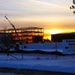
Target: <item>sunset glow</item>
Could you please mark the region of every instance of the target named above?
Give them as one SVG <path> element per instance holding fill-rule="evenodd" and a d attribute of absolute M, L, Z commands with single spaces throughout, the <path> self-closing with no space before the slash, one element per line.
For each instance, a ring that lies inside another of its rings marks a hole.
<path fill-rule="evenodd" d="M 46 39 L 50 39 L 51 41 L 51 35 L 53 34 L 66 33 L 75 33 L 75 30 L 74 32 L 75 29 L 50 29 L 51 30 L 48 29 L 44 31 L 44 36 L 45 34 L 44 38 Z"/>
<path fill-rule="evenodd" d="M 46 38 L 51 40 L 51 34 L 55 34 L 62 33 L 65 31 L 58 29 L 49 29 L 51 30 L 46 30 L 44 31 L 45 37 L 43 38 L 47 39 Z M 47 35 L 46 36 L 46 34 L 47 34 Z"/>
<path fill-rule="evenodd" d="M 56 29 L 50 29 L 52 30 L 47 30 L 44 32 L 52 34 L 62 33 L 63 31 L 64 30 Z"/>
<path fill-rule="evenodd" d="M 72 0 L 67 0 L 69 1 L 63 0 L 0 0 L 0 29 L 4 29 L 6 27 L 7 29 L 12 28 L 9 23 L 8 23 L 4 17 L 7 14 L 8 17 L 13 24 L 14 24 L 16 28 L 29 27 L 39 27 L 44 28 L 45 32 L 44 30 L 44 37 L 47 38 L 51 38 L 50 35 L 53 34 L 61 33 L 70 32 L 75 32 L 75 15 L 74 15 L 72 10 L 70 10 L 70 6 L 72 5 Z"/>

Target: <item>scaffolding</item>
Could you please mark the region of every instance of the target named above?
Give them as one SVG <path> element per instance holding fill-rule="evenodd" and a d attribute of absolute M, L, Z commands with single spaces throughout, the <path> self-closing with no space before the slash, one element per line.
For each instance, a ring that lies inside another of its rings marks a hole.
<path fill-rule="evenodd" d="M 44 32 L 44 28 L 34 27 L 27 27 L 23 28 L 16 28 L 16 32 L 17 32 L 20 39 L 21 40 L 20 41 L 28 43 L 39 42 L 39 41 L 43 41 Z M 14 29 L 8 29 L 4 30 L 0 30 L 0 33 L 4 33 L 6 31 L 7 36 L 9 34 L 11 34 L 11 36 L 13 40 L 11 41 L 15 42 L 19 41 L 19 39 L 18 39 Z"/>

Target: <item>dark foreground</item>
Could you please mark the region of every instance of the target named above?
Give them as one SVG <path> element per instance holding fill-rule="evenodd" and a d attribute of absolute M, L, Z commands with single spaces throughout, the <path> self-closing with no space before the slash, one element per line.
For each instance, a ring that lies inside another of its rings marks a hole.
<path fill-rule="evenodd" d="M 0 67 L 0 72 L 7 73 L 12 73 L 20 75 L 20 74 L 25 75 L 75 75 L 74 73 L 66 73 L 58 72 L 46 71 L 33 70 L 25 69 L 20 69 L 8 68 L 4 68 Z"/>

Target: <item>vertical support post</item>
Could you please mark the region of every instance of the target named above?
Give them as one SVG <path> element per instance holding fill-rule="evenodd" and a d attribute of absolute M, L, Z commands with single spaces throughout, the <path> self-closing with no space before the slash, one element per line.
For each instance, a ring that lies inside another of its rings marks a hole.
<path fill-rule="evenodd" d="M 56 42 L 56 60 L 57 58 L 57 40 Z"/>
<path fill-rule="evenodd" d="M 22 60 L 23 58 L 23 42 L 22 44 Z"/>

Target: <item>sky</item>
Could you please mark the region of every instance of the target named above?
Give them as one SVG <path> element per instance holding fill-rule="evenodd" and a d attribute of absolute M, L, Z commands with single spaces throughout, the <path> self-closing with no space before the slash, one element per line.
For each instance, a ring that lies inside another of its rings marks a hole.
<path fill-rule="evenodd" d="M 5 18 L 4 16 L 6 15 L 9 19 L 15 26 L 16 28 L 29 27 L 29 26 L 34 27 L 32 26 L 36 27 L 40 27 L 44 28 L 45 32 L 43 33 L 46 33 L 45 36 L 49 36 L 51 34 L 62 32 L 75 32 L 75 14 L 73 14 L 73 10 L 69 9 L 71 8 L 69 7 L 73 5 L 73 0 L 0 0 L 0 29 L 11 28 L 12 28 L 11 26 Z"/>

